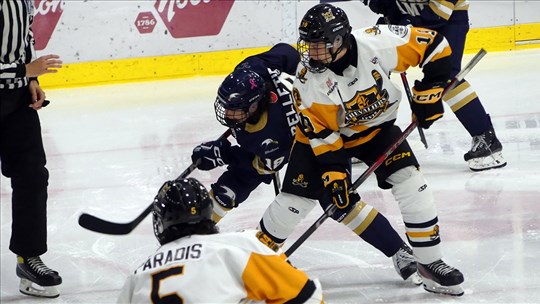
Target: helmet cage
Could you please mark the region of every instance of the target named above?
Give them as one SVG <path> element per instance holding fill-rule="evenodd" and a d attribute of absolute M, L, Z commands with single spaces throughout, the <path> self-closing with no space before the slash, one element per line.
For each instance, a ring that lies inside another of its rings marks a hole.
<path fill-rule="evenodd" d="M 300 55 L 302 64 L 309 70 L 313 72 L 320 73 L 325 71 L 331 63 L 335 61 L 337 56 L 344 48 L 348 48 L 350 41 L 350 34 L 352 29 L 347 16 L 343 10 L 328 4 L 319 4 L 310 9 L 305 15 L 302 20 L 299 29 L 299 36 L 297 48 Z M 324 48 L 319 47 L 314 48 L 313 43 L 324 43 Z M 316 60 L 313 57 L 322 51 L 326 52 L 326 56 L 318 56 Z M 314 50 L 317 54 L 313 54 Z"/>
<path fill-rule="evenodd" d="M 230 128 L 244 127 L 246 121 L 258 113 L 259 103 L 266 94 L 265 83 L 261 76 L 255 72 L 250 70 L 240 69 L 242 70 L 236 70 L 225 79 L 218 90 L 218 94 L 214 103 L 216 118 L 221 124 Z"/>

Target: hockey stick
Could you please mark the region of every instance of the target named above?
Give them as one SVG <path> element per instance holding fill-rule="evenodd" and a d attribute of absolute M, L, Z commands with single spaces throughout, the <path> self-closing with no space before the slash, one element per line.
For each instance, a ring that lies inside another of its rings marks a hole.
<path fill-rule="evenodd" d="M 403 84 L 406 94 L 410 104 L 412 105 L 413 101 L 413 97 L 411 93 L 410 87 L 407 80 L 406 76 L 406 72 L 405 72 L 400 73 L 400 74 Z M 423 143 L 425 148 L 427 149 L 428 147 L 427 141 L 423 129 L 418 126 L 417 128 L 420 138 L 421 142 Z"/>
<path fill-rule="evenodd" d="M 391 155 L 395 150 L 410 134 L 417 126 L 417 122 L 415 119 L 403 132 L 399 138 L 395 140 L 393 144 L 387 148 L 367 170 L 355 181 L 351 187 L 351 189 L 356 189 L 385 161 L 387 157 Z M 297 240 L 285 251 L 285 255 L 288 257 L 319 227 L 336 211 L 338 205 L 331 204 L 317 220 L 307 229 L 305 233 L 300 236 L 298 240 Z"/>
<path fill-rule="evenodd" d="M 125 223 L 118 223 L 107 221 L 87 213 L 81 214 L 78 222 L 80 226 L 89 230 L 105 234 L 120 235 L 128 234 L 136 228 L 153 209 L 153 203 L 151 203 L 143 212 L 132 221 Z M 193 163 L 176 178 L 177 180 L 185 178 L 197 168 L 198 162 L 197 163 Z M 220 136 L 218 140 L 221 140 L 228 137 L 231 133 L 230 128 Z"/>
<path fill-rule="evenodd" d="M 281 183 L 279 175 L 279 171 L 276 171 L 276 172 L 272 174 L 272 177 L 275 194 L 277 196 L 280 192 L 281 187 Z"/>
<path fill-rule="evenodd" d="M 379 156 L 375 163 L 370 166 L 352 185 L 350 189 L 357 189 L 385 160 L 410 134 L 417 126 L 417 122 L 415 119 L 405 130 L 399 138 L 389 147 L 386 150 L 383 154 Z M 331 217 L 337 208 L 338 207 L 332 203 L 324 212 L 284 253 L 288 258 L 301 245 L 315 232 L 329 217 Z M 485 49 L 481 49 L 461 71 L 457 74 L 449 85 L 445 89 L 442 96 L 446 95 L 446 93 L 452 90 L 472 69 L 482 58 L 486 53 Z"/>

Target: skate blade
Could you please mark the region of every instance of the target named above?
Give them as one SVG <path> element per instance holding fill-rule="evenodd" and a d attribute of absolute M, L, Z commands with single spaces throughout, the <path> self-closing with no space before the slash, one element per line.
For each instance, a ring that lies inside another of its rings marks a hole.
<path fill-rule="evenodd" d="M 23 294 L 31 296 L 49 298 L 55 298 L 59 296 L 59 291 L 57 287 L 53 286 L 48 286 L 46 287 L 36 284 L 29 280 L 21 278 L 21 281 L 19 287 L 19 291 Z"/>
<path fill-rule="evenodd" d="M 459 284 L 457 285 L 447 286 L 443 286 L 432 281 L 428 279 L 424 278 L 423 285 L 424 289 L 429 292 L 448 295 L 455 296 L 461 296 L 465 293 L 464 292 L 462 288 Z"/>
<path fill-rule="evenodd" d="M 416 272 L 414 273 L 405 280 L 409 282 L 417 286 L 422 285 L 423 281 L 421 277 L 418 273 L 419 272 Z"/>
<path fill-rule="evenodd" d="M 486 170 L 499 168 L 503 167 L 507 165 L 507 163 L 502 156 L 502 152 L 496 152 L 491 155 L 486 157 L 481 157 L 472 159 L 468 161 L 469 167 L 472 171 L 482 171 Z"/>

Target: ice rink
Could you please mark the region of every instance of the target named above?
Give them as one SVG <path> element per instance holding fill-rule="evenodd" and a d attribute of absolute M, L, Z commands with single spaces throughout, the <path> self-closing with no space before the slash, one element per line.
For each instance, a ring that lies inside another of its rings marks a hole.
<path fill-rule="evenodd" d="M 439 214 L 445 260 L 465 274 L 465 295 L 459 298 L 432 294 L 401 280 L 395 272 L 391 260 L 345 228 L 329 219 L 290 257 L 293 264 L 321 280 L 328 303 L 540 303 L 540 80 L 540 49 L 531 50 L 487 54 L 467 78 L 476 89 L 492 119 L 498 136 L 504 147 L 503 154 L 509 164 L 504 168 L 478 173 L 470 172 L 462 156 L 470 147 L 470 137 L 447 106 L 444 117 L 425 132 L 430 148 L 423 149 L 416 130 L 409 138 L 428 181 L 433 187 Z M 190 165 L 191 150 L 199 143 L 217 138 L 225 130 L 215 119 L 213 107 L 216 91 L 224 76 L 218 76 L 70 89 L 48 90 L 47 95 L 52 104 L 40 112 L 50 174 L 48 218 L 49 251 L 43 256 L 45 263 L 62 274 L 61 296 L 56 299 L 35 299 L 20 294 L 15 273 L 16 257 L 9 249 L 11 217 L 9 180 L 1 178 L 1 303 L 113 303 L 126 275 L 155 250 L 157 243 L 153 235 L 150 216 L 128 236 L 110 236 L 85 230 L 77 224 L 79 214 L 85 212 L 116 222 L 130 221 L 147 207 L 164 181 L 175 178 Z M 274 197 L 273 185 L 264 185 L 255 191 L 246 202 L 227 216 L 219 225 L 223 232 L 255 227 L 266 206 Z M 363 199 L 385 214 L 395 228 L 405 237 L 399 209 L 390 192 L 377 189 L 373 175 L 359 189 Z M 286 244 L 285 249 L 323 213 L 316 207 L 301 224 Z M 195 171 L 192 175 L 208 185 L 217 179 L 222 169 L 207 172 Z M 397 123 L 404 128 L 410 121 L 410 111 L 405 99 Z M 420 75 L 418 69 L 408 73 L 410 83 Z M 357 164 L 353 169 L 356 177 L 367 168 Z M 400 82 L 398 75 L 393 75 L 394 82 Z M 473 56 L 466 55 L 464 63 Z"/>

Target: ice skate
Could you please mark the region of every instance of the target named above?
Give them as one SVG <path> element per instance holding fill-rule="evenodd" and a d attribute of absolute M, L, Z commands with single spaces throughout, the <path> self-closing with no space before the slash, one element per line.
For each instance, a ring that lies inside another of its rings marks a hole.
<path fill-rule="evenodd" d="M 440 259 L 427 265 L 418 263 L 418 272 L 423 281 L 423 285 L 425 290 L 430 292 L 450 295 L 455 296 L 460 296 L 464 294 L 464 292 L 460 284 L 464 282 L 463 274 L 458 270 L 448 265 Z"/>
<path fill-rule="evenodd" d="M 25 258 L 18 255 L 17 260 L 16 274 L 21 280 L 19 288 L 20 292 L 27 295 L 39 297 L 54 298 L 59 296 L 59 292 L 56 286 L 62 284 L 62 279 L 57 272 L 47 267 L 42 261 L 39 256 L 35 257 L 29 257 Z"/>
<path fill-rule="evenodd" d="M 507 164 L 502 155 L 502 145 L 496 136 L 493 127 L 490 127 L 487 131 L 480 135 L 473 137 L 471 150 L 464 155 L 464 159 L 468 162 L 470 169 L 474 171 L 481 171 L 490 169 L 503 167 Z"/>
<path fill-rule="evenodd" d="M 401 248 L 392 256 L 393 263 L 396 271 L 403 279 L 411 282 L 416 285 L 422 284 L 422 280 L 417 271 L 417 264 L 414 258 L 412 249 L 405 243 L 403 243 Z"/>

